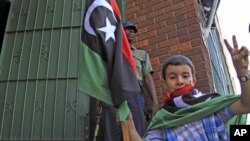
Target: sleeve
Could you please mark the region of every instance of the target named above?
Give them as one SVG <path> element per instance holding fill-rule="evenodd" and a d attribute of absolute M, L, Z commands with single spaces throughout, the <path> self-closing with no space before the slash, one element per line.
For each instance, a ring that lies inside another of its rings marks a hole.
<path fill-rule="evenodd" d="M 145 137 L 144 140 L 145 141 L 164 141 L 163 132 L 163 130 L 161 129 L 158 129 L 149 131 L 148 132 Z"/>
<path fill-rule="evenodd" d="M 230 118 L 234 116 L 234 114 L 233 114 L 231 109 L 230 106 L 228 106 L 224 108 L 218 112 L 218 116 L 221 118 L 224 123 Z"/>
<path fill-rule="evenodd" d="M 148 53 L 145 51 L 144 57 L 145 59 L 144 58 L 145 64 L 143 71 L 146 73 L 151 73 L 152 74 L 154 72 L 152 67 Z"/>

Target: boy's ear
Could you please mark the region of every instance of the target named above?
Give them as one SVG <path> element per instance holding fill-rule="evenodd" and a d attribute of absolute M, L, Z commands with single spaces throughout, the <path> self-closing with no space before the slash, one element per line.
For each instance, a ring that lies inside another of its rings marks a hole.
<path fill-rule="evenodd" d="M 194 86 L 195 85 L 197 81 L 196 77 L 193 77 L 192 85 Z"/>

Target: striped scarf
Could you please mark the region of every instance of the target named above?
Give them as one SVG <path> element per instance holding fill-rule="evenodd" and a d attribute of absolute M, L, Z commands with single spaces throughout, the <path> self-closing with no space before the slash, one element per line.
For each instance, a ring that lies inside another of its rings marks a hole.
<path fill-rule="evenodd" d="M 173 113 L 183 108 L 187 108 L 193 105 L 209 100 L 216 97 L 220 96 L 218 93 L 204 94 L 200 92 L 196 89 L 195 89 L 190 85 L 188 85 L 184 87 L 180 89 L 179 89 L 173 93 L 172 94 L 168 93 L 166 93 L 165 97 L 164 95 L 165 105 L 162 107 L 166 110 L 172 113 Z"/>
<path fill-rule="evenodd" d="M 165 105 L 158 111 L 152 119 L 148 127 L 147 131 L 159 128 L 167 128 L 185 124 L 199 120 L 214 113 L 223 108 L 231 104 L 235 101 L 239 99 L 239 96 L 233 95 L 224 95 L 222 96 L 217 93 L 205 94 L 204 94 L 200 92 L 196 89 L 191 89 L 191 91 L 187 91 L 187 93 L 185 93 L 179 96 L 175 97 L 173 97 L 167 101 Z"/>

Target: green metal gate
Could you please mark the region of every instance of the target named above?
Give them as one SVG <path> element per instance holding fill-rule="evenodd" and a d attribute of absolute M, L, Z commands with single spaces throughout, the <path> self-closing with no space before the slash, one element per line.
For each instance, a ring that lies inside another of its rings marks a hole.
<path fill-rule="evenodd" d="M 58 139 L 62 140 L 67 139 L 75 139 L 88 140 L 88 126 L 89 120 L 88 115 L 89 99 L 86 95 L 82 94 L 78 91 L 78 61 L 80 41 L 80 32 L 85 0 L 12 0 L 1 54 L 0 87 L 0 139 Z"/>

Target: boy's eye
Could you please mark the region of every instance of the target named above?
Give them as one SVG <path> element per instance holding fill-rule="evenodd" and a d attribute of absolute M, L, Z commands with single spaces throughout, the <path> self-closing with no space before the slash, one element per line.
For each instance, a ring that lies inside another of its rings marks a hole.
<path fill-rule="evenodd" d="M 175 79 L 177 77 L 173 76 L 168 77 L 171 79 Z"/>
<path fill-rule="evenodd" d="M 186 78 L 189 78 L 189 75 L 185 75 L 182 77 Z"/>

